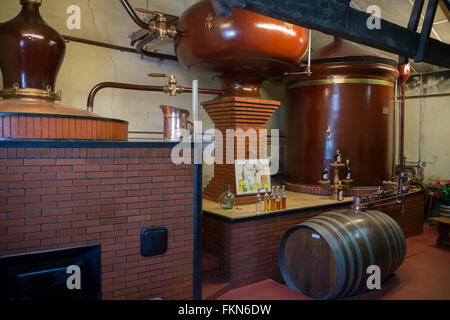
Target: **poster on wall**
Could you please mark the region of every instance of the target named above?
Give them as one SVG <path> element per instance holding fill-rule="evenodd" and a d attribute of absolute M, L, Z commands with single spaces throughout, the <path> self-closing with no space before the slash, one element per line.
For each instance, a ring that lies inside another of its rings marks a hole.
<path fill-rule="evenodd" d="M 241 195 L 256 194 L 259 188 L 262 192 L 267 188 L 269 191 L 271 188 L 270 171 L 269 159 L 239 159 L 235 161 L 235 175 L 237 195 Z"/>

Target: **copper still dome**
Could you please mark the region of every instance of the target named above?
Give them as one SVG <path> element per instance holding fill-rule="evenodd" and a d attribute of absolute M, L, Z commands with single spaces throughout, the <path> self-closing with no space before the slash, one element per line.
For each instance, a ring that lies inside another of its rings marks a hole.
<path fill-rule="evenodd" d="M 186 10 L 179 18 L 177 29 L 178 33 L 174 43 L 177 56 L 181 64 L 188 70 L 197 75 L 207 76 L 220 79 L 226 96 L 259 97 L 259 87 L 261 82 L 270 77 L 280 76 L 286 72 L 296 69 L 301 63 L 307 51 L 309 40 L 307 29 L 245 10 L 241 9 L 232 9 L 233 15 L 227 18 L 217 16 L 210 0 L 203 0 L 196 3 Z"/>
<path fill-rule="evenodd" d="M 392 176 L 394 153 L 393 146 L 394 124 L 394 87 L 399 74 L 396 61 L 381 55 L 377 55 L 348 41 L 336 37 L 334 42 L 315 52 L 312 58 L 311 75 L 295 75 L 286 77 L 288 88 L 286 112 L 287 130 L 287 153 L 285 173 L 287 182 L 297 185 L 317 185 L 320 179 L 324 161 L 333 162 L 336 150 L 340 149 L 344 161 L 349 158 L 353 177 L 356 186 L 374 186 L 381 185 L 383 180 Z"/>
<path fill-rule="evenodd" d="M 0 90 L 0 96 L 4 98 L 0 103 L 0 139 L 33 139 L 48 140 L 59 139 L 82 140 L 110 140 L 123 141 L 128 139 L 128 122 L 115 119 L 107 119 L 93 113 L 79 109 L 56 104 L 55 101 L 61 100 L 61 92 L 55 91 L 55 81 L 64 57 L 66 48 L 64 40 L 60 34 L 49 26 L 42 18 L 39 11 L 42 0 L 21 0 L 22 10 L 15 18 L 0 25 L 0 66 L 3 77 L 3 90 Z"/>

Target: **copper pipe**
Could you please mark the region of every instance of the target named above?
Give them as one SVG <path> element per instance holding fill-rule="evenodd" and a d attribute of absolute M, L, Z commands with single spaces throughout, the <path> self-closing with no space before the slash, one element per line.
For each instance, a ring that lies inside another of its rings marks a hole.
<path fill-rule="evenodd" d="M 108 88 L 115 88 L 120 89 L 141 91 L 160 92 L 165 92 L 165 86 L 156 86 L 140 85 L 124 83 L 112 82 L 104 82 L 96 85 L 92 89 L 89 94 L 87 102 L 87 111 L 93 112 L 93 106 L 95 97 L 98 92 L 103 89 Z M 209 89 L 199 89 L 199 93 L 204 94 L 214 94 L 221 95 L 224 93 L 223 90 Z M 183 87 L 183 93 L 192 93 L 192 88 Z"/>
<path fill-rule="evenodd" d="M 436 94 L 420 95 L 410 96 L 406 96 L 405 99 L 411 99 L 424 98 L 439 97 L 450 96 L 450 93 L 438 93 L 440 94 Z"/>
<path fill-rule="evenodd" d="M 139 18 L 139 17 L 133 9 L 127 0 L 119 0 L 122 4 L 127 12 L 130 16 L 133 21 L 140 27 L 143 29 L 147 30 L 149 29 L 149 25 L 145 22 Z"/>
<path fill-rule="evenodd" d="M 144 55 L 149 57 L 161 59 L 166 60 L 178 61 L 177 57 L 172 55 L 163 54 L 144 51 L 140 54 L 136 49 L 122 46 L 115 45 L 97 41 L 80 38 L 75 37 L 66 35 L 63 35 L 63 38 L 67 41 L 72 41 L 96 46 L 101 47 L 117 50 L 124 52 L 128 52 L 140 55 Z"/>

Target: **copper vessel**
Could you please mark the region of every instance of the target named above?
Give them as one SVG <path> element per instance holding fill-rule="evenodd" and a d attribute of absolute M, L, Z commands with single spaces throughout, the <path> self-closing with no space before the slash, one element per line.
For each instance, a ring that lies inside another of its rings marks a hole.
<path fill-rule="evenodd" d="M 372 186 L 381 185 L 383 180 L 392 177 L 393 157 L 394 86 L 399 74 L 396 61 L 383 56 L 374 56 L 371 52 L 342 39 L 336 38 L 333 43 L 315 52 L 312 58 L 311 76 L 303 75 L 286 76 L 288 87 L 286 116 L 288 141 L 285 174 L 287 182 L 296 185 L 317 185 L 320 179 L 324 160 L 333 161 L 336 149 L 340 149 L 344 160 L 350 159 L 353 178 L 356 186 Z"/>
<path fill-rule="evenodd" d="M 179 19 L 177 29 L 178 33 L 174 43 L 177 56 L 181 64 L 188 70 L 197 75 L 206 76 L 220 79 L 226 96 L 251 97 L 259 97 L 259 87 L 261 82 L 269 77 L 280 76 L 287 72 L 298 68 L 307 50 L 309 39 L 307 30 L 291 24 L 241 9 L 233 9 L 233 15 L 227 19 L 217 16 L 209 0 L 203 0 L 193 5 L 184 12 Z"/>
<path fill-rule="evenodd" d="M 22 10 L 15 18 L 0 25 L 0 66 L 3 77 L 3 90 L 0 90 L 0 97 L 4 97 L 0 104 L 0 139 L 60 139 L 103 140 L 128 140 L 128 122 L 120 120 L 103 118 L 96 114 L 79 109 L 56 104 L 55 100 L 61 100 L 61 92 L 54 89 L 56 79 L 65 54 L 65 43 L 60 34 L 49 26 L 42 18 L 39 11 L 42 0 L 21 0 Z"/>
<path fill-rule="evenodd" d="M 187 138 L 182 135 L 181 130 L 185 130 L 192 134 L 193 124 L 188 118 L 190 114 L 190 112 L 184 109 L 179 108 L 165 105 L 161 105 L 160 107 L 163 113 L 164 119 L 164 130 L 163 135 L 164 141 L 168 141 L 172 142 L 179 141 L 183 138 Z M 189 125 L 191 126 L 189 129 Z"/>

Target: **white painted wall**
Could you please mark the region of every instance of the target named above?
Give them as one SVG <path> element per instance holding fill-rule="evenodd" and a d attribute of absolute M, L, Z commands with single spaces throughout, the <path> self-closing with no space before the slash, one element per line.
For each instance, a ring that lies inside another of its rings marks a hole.
<path fill-rule="evenodd" d="M 437 179 L 450 179 L 450 96 L 443 97 L 430 97 L 418 99 L 410 99 L 406 100 L 405 123 L 405 153 L 407 157 L 407 162 L 415 163 L 419 162 L 424 171 L 425 181 L 433 181 Z M 413 76 L 407 83 L 407 96 L 446 93 L 450 93 L 450 71 L 440 72 Z"/>

